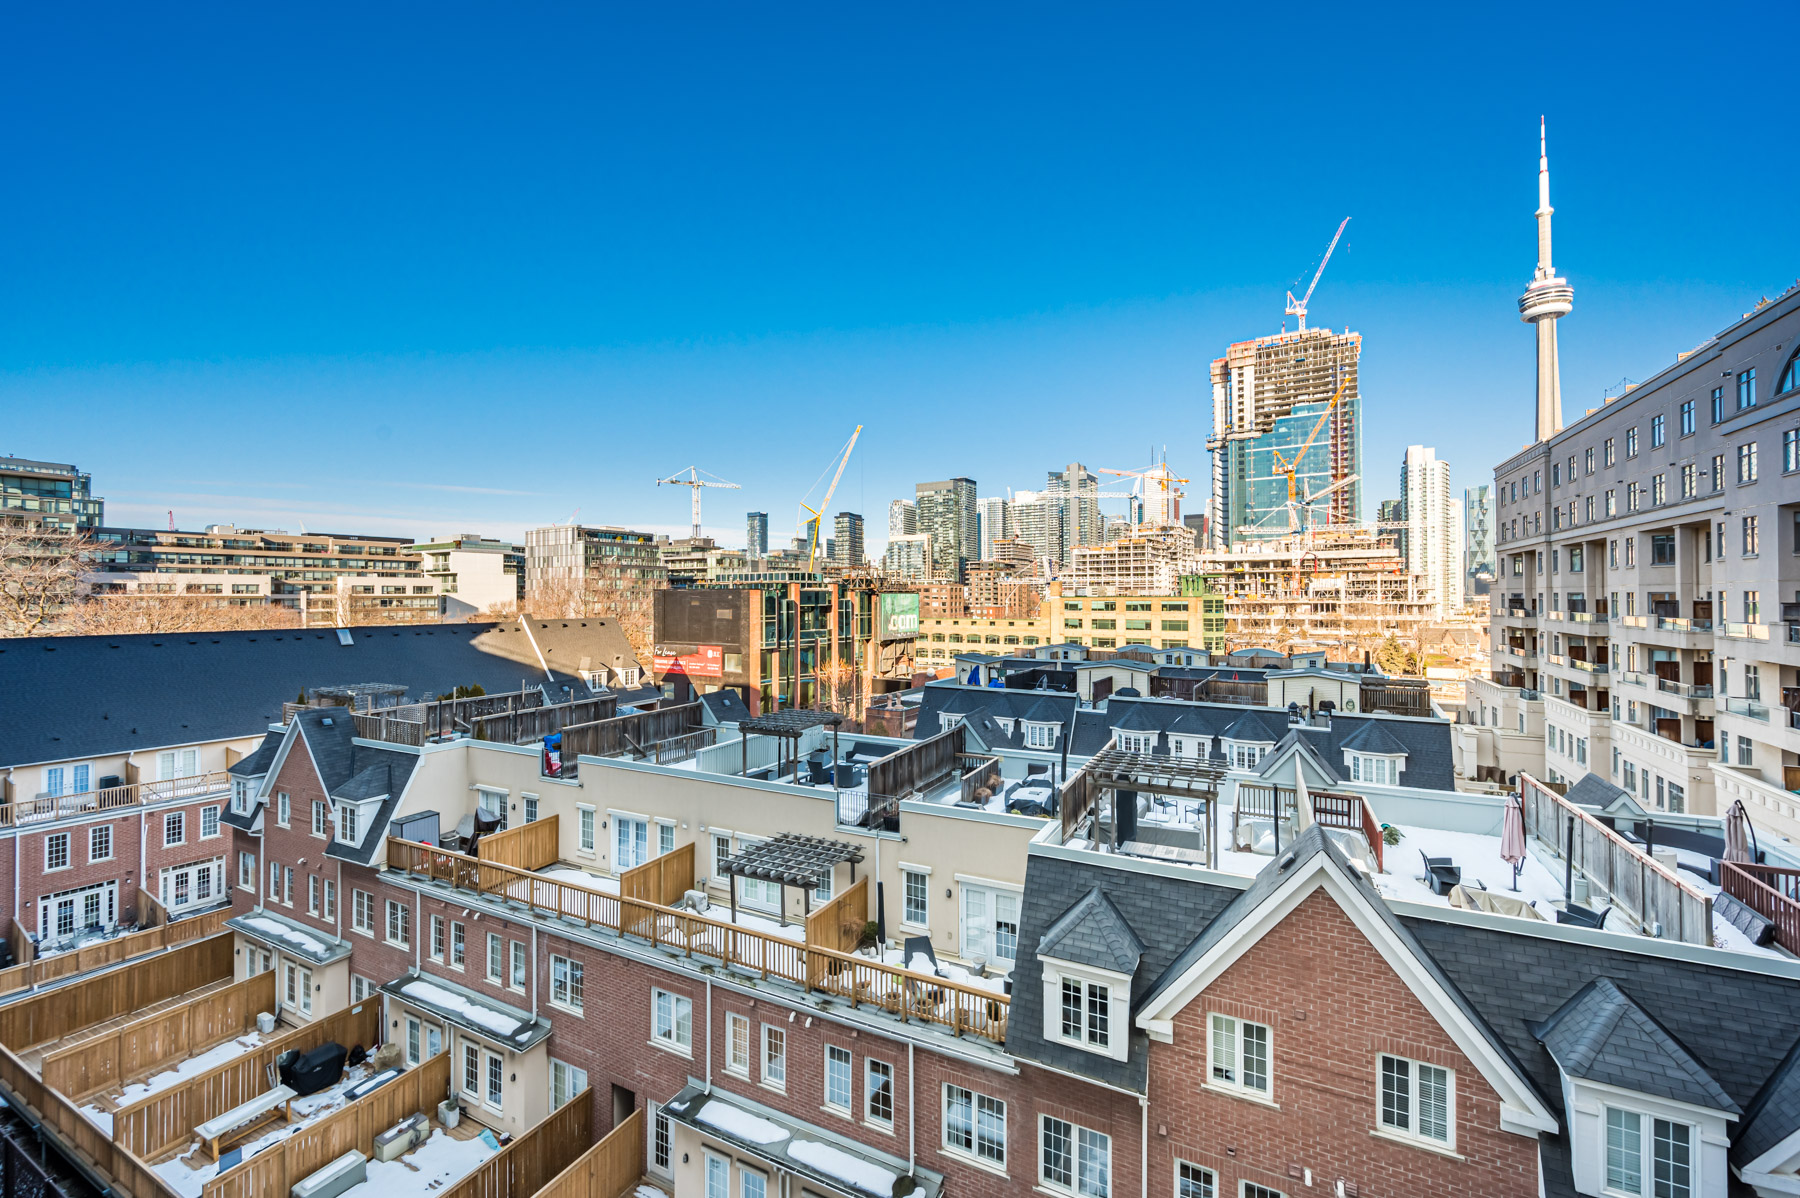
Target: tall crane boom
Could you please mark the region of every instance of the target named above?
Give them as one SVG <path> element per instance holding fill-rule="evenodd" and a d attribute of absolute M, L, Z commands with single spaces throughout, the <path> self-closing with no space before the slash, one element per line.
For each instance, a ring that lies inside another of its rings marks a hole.
<path fill-rule="evenodd" d="M 701 509 L 701 488 L 712 487 L 727 489 L 741 489 L 740 485 L 723 480 L 709 474 L 703 480 L 700 475 L 707 472 L 699 471 L 697 467 L 690 466 L 683 471 L 679 471 L 670 477 L 657 480 L 657 485 L 681 485 L 691 488 L 691 537 L 698 540 L 702 534 Z"/>
<path fill-rule="evenodd" d="M 1340 224 L 1304 296 L 1296 300 L 1291 291 L 1287 292 L 1287 303 L 1286 314 L 1296 316 L 1298 320 L 1298 330 L 1305 331 L 1306 323 L 1307 305 L 1332 254 L 1346 226 L 1351 218 L 1347 216 Z"/>
<path fill-rule="evenodd" d="M 853 432 L 837 465 L 836 471 L 820 505 L 816 510 L 803 503 L 802 508 L 813 515 L 812 531 L 808 547 L 807 568 L 809 572 L 813 569 L 819 538 L 819 523 L 824 512 L 828 510 L 833 496 L 849 460 L 862 428 L 860 423 Z"/>

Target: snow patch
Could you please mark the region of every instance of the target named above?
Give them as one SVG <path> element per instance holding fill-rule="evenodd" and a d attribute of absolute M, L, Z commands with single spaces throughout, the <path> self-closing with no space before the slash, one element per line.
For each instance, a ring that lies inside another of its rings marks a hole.
<path fill-rule="evenodd" d="M 241 927 L 252 930 L 319 957 L 327 956 L 331 951 L 331 946 L 299 929 L 280 921 L 262 916 L 246 916 L 237 921 Z"/>
<path fill-rule="evenodd" d="M 516 1039 L 521 1038 L 528 1025 L 520 1020 L 469 1000 L 449 990 L 426 981 L 416 979 L 401 985 L 400 992 L 405 996 L 447 1011 L 455 1012 L 470 1022 L 506 1038 Z"/>
<path fill-rule="evenodd" d="M 749 1142 L 764 1145 L 776 1143 L 789 1138 L 790 1133 L 771 1121 L 718 1101 L 711 1101 L 704 1106 L 696 1118 L 730 1135 Z"/>
<path fill-rule="evenodd" d="M 260 1033 L 253 1032 L 216 1046 L 184 1061 L 175 1068 L 155 1074 L 144 1082 L 127 1085 L 117 1096 L 115 1106 L 122 1108 L 228 1062 L 260 1046 L 262 1039 Z M 111 1116 L 106 1117 L 110 1127 Z"/>
<path fill-rule="evenodd" d="M 365 1182 L 346 1190 L 344 1194 L 367 1198 L 421 1198 L 439 1192 L 470 1174 L 498 1153 L 479 1137 L 463 1140 L 451 1138 L 440 1128 L 434 1128 L 428 1140 L 417 1149 L 391 1162 L 367 1161 Z"/>
<path fill-rule="evenodd" d="M 828 1144 L 817 1141 L 801 1139 L 788 1146 L 787 1153 L 789 1157 L 866 1193 L 885 1197 L 892 1194 L 898 1176 L 896 1172 Z"/>

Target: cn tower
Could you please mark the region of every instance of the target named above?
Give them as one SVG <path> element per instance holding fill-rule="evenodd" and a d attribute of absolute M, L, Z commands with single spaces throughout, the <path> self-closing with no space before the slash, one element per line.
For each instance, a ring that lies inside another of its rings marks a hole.
<path fill-rule="evenodd" d="M 1552 264 L 1549 180 L 1543 118 L 1540 118 L 1539 202 L 1536 214 L 1538 237 L 1538 261 L 1533 280 L 1518 301 L 1521 319 L 1535 326 L 1537 341 L 1537 441 L 1542 442 L 1559 432 L 1563 427 L 1556 325 L 1558 318 L 1572 310 L 1573 292 L 1566 279 L 1557 276 Z"/>

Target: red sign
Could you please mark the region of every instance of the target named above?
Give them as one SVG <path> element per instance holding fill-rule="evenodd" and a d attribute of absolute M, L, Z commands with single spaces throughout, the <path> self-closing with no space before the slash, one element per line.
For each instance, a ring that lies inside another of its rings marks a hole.
<path fill-rule="evenodd" d="M 674 673 L 695 677 L 723 678 L 723 651 L 720 645 L 700 645 L 693 654 L 654 654 L 653 667 L 659 677 Z"/>

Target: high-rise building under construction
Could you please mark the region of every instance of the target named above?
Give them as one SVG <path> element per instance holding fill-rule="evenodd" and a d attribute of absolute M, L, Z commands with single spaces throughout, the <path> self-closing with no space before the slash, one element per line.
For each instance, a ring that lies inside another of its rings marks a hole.
<path fill-rule="evenodd" d="M 1211 542 L 1217 548 L 1282 537 L 1298 530 L 1359 523 L 1361 516 L 1361 421 L 1358 373 L 1361 334 L 1314 327 L 1231 344 L 1226 356 L 1212 361 L 1213 423 L 1207 445 L 1212 457 L 1212 484 L 1208 510 Z"/>

